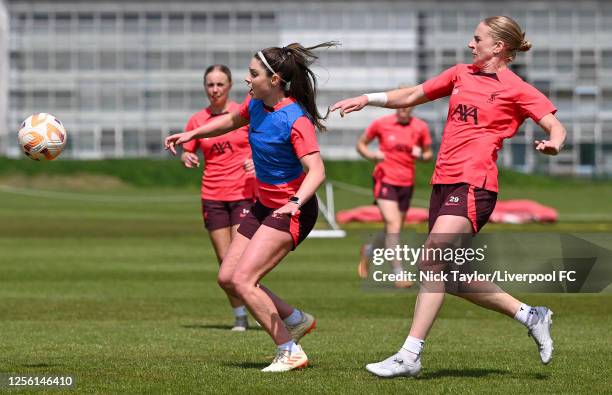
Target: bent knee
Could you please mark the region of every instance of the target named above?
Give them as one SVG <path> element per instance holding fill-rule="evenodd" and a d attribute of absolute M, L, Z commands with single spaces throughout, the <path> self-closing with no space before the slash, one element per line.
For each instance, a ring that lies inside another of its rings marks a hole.
<path fill-rule="evenodd" d="M 231 290 L 234 288 L 232 280 L 232 276 L 231 273 L 222 273 L 220 272 L 217 278 L 217 282 L 222 289 L 227 290 Z"/>

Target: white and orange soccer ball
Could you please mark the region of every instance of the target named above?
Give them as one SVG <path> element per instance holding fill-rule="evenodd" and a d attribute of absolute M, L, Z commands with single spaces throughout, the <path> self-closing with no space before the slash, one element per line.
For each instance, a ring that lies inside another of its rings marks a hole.
<path fill-rule="evenodd" d="M 67 136 L 65 129 L 61 122 L 51 114 L 43 113 L 38 113 L 30 116 L 22 122 L 18 135 L 19 144 L 26 156 L 34 160 L 52 160 L 59 156 L 66 144 Z"/>

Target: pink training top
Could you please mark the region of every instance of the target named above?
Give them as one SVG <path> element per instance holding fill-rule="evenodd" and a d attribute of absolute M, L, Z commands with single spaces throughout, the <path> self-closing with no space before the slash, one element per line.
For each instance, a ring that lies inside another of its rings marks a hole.
<path fill-rule="evenodd" d="M 258 196 L 261 203 L 265 206 L 271 208 L 278 208 L 284 206 L 293 195 L 297 192 L 305 177 L 305 173 L 302 173 L 299 177 L 289 182 L 273 185 L 257 180 L 258 192 Z M 293 148 L 295 155 L 299 159 L 309 154 L 320 151 L 314 126 L 311 120 L 305 116 L 301 116 L 292 125 L 290 136 L 290 142 Z M 285 98 L 272 108 L 263 106 L 266 112 L 273 112 L 296 102 L 295 98 Z M 246 120 L 250 120 L 249 109 L 249 104 L 251 97 L 249 96 L 240 106 L 238 111 L 240 116 Z"/>
<path fill-rule="evenodd" d="M 538 90 L 521 79 L 508 68 L 492 74 L 484 73 L 473 65 L 459 64 L 423 83 L 424 94 L 431 100 L 450 95 L 448 115 L 434 173 L 431 182 L 433 184 L 467 183 L 474 186 L 496 192 L 498 191 L 497 168 L 496 164 L 497 152 L 502 148 L 503 140 L 512 137 L 525 119 L 529 117 L 537 123 L 545 116 L 556 112 L 555 106 Z"/>
<path fill-rule="evenodd" d="M 373 174 L 374 178 L 385 183 L 398 186 L 412 186 L 414 183 L 415 171 L 415 159 L 412 154 L 412 150 L 414 146 L 425 147 L 431 145 L 431 139 L 428 126 L 425 122 L 413 116 L 408 124 L 403 125 L 398 122 L 396 113 L 381 117 L 370 124 L 366 130 L 366 136 L 370 139 L 378 138 L 379 142 L 379 147 L 384 156 L 384 160 L 378 163 L 375 168 Z"/>
<path fill-rule="evenodd" d="M 202 179 L 201 194 L 201 199 L 224 201 L 233 201 L 247 199 L 253 199 L 255 195 L 255 175 L 246 173 L 243 167 L 246 160 L 251 158 L 251 152 L 248 140 L 248 125 L 220 136 L 205 138 L 195 139 L 183 144 L 183 150 L 194 153 L 200 148 L 202 152 L 205 162 Z M 210 106 L 192 115 L 185 127 L 185 131 L 191 131 L 208 122 L 216 116 L 211 113 Z M 239 106 L 236 102 L 229 102 L 226 107 L 228 112 L 238 110 Z"/>

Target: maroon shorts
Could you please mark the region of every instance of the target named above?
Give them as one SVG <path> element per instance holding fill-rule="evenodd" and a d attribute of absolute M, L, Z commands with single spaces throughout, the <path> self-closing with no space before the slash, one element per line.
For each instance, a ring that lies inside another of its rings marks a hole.
<path fill-rule="evenodd" d="M 202 199 L 202 213 L 205 226 L 207 230 L 214 230 L 240 224 L 250 211 L 251 207 L 253 204 L 253 200 L 248 199 L 233 201 L 222 201 Z"/>
<path fill-rule="evenodd" d="M 374 179 L 374 195 L 375 199 L 381 199 L 394 201 L 398 203 L 400 211 L 406 211 L 409 209 L 413 191 L 413 186 L 398 186 L 386 183 L 376 179 Z"/>
<path fill-rule="evenodd" d="M 250 213 L 245 217 L 238 228 L 238 232 L 248 238 L 251 239 L 261 225 L 265 225 L 269 227 L 289 233 L 293 239 L 293 251 L 302 242 L 314 227 L 318 216 L 318 206 L 317 199 L 314 195 L 310 200 L 305 203 L 295 215 L 291 216 L 287 215 L 273 216 L 274 209 L 264 206 L 258 199 L 253 206 Z"/>
<path fill-rule="evenodd" d="M 444 215 L 452 215 L 465 217 L 471 222 L 474 234 L 478 232 L 486 224 L 495 207 L 497 198 L 497 193 L 484 189 L 475 187 L 465 183 L 460 183 L 456 184 L 434 184 L 430 200 L 429 215 L 429 231 L 431 231 L 438 217 Z"/>

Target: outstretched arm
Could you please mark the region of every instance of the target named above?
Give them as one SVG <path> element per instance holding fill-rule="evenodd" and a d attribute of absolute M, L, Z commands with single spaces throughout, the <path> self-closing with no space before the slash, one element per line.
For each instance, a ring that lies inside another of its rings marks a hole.
<path fill-rule="evenodd" d="M 219 116 L 207 123 L 191 131 L 187 132 L 179 133 L 168 136 L 164 141 L 164 146 L 166 150 L 170 150 L 176 156 L 176 145 L 182 144 L 194 139 L 198 138 L 213 137 L 225 134 L 248 124 L 248 120 L 243 118 L 236 112 L 230 112 L 230 113 Z"/>
<path fill-rule="evenodd" d="M 544 154 L 551 155 L 557 155 L 563 147 L 567 133 L 565 128 L 555 116 L 554 114 L 550 113 L 542 118 L 538 123 L 543 130 L 549 134 L 551 140 L 536 140 L 534 143 L 536 151 L 537 150 Z"/>
<path fill-rule="evenodd" d="M 397 108 L 410 107 L 425 103 L 429 101 L 423 90 L 422 84 L 416 86 L 396 89 L 391 91 L 369 94 L 365 94 L 360 96 L 342 100 L 330 107 L 330 111 L 340 110 L 341 117 L 351 112 L 360 110 L 368 104 L 381 107 L 396 109 Z"/>

